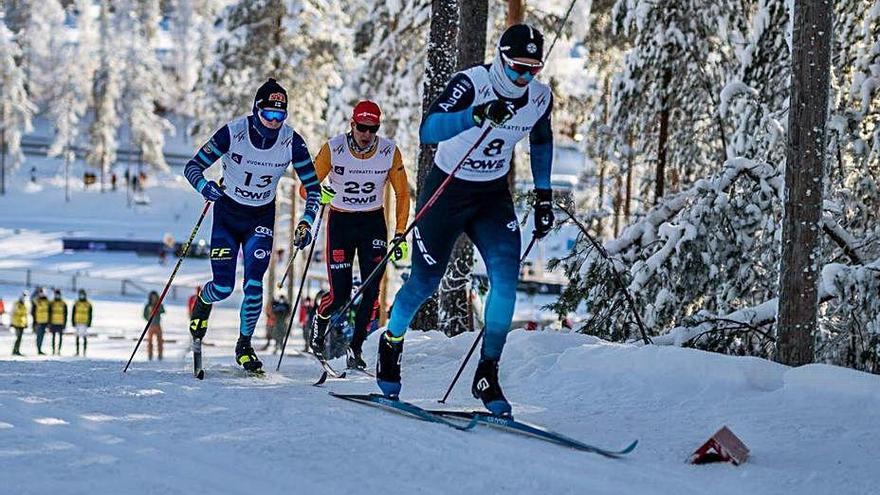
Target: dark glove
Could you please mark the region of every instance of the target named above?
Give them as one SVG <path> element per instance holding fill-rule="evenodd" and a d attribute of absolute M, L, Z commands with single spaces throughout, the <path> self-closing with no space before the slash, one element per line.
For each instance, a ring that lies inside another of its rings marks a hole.
<path fill-rule="evenodd" d="M 224 194 L 223 189 L 216 182 L 212 181 L 205 181 L 199 186 L 198 190 L 203 196 L 207 201 L 216 201 L 221 198 Z"/>
<path fill-rule="evenodd" d="M 409 251 L 409 247 L 408 243 L 402 235 L 398 234 L 392 239 L 392 243 L 397 243 L 395 247 L 392 252 L 391 259 L 396 262 L 403 259 L 407 256 Z"/>
<path fill-rule="evenodd" d="M 301 250 L 306 248 L 312 241 L 312 235 L 309 222 L 304 221 L 300 221 L 295 230 L 294 229 L 293 242 L 294 247 Z"/>
<path fill-rule="evenodd" d="M 487 119 L 495 125 L 500 125 L 509 120 L 515 115 L 515 108 L 512 102 L 501 100 L 493 100 L 481 104 L 474 107 L 473 112 L 474 123 L 481 127 Z"/>
<path fill-rule="evenodd" d="M 541 239 L 546 236 L 553 227 L 555 218 L 552 209 L 552 190 L 548 189 L 535 189 L 535 199 L 533 204 L 534 210 L 534 234 L 536 238 Z"/>

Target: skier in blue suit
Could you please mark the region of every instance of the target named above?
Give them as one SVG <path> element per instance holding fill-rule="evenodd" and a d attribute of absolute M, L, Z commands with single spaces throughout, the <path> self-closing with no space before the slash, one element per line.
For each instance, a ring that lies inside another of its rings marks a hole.
<path fill-rule="evenodd" d="M 378 386 L 387 397 L 396 398 L 400 391 L 400 361 L 405 331 L 422 302 L 435 291 L 444 273 L 454 244 L 461 232 L 469 236 L 487 265 L 490 287 L 485 312 L 485 332 L 480 361 L 473 381 L 472 392 L 495 415 L 511 415 L 511 408 L 498 382 L 498 365 L 513 316 L 519 270 L 520 233 L 507 181 L 514 145 L 528 135 L 531 148 L 531 166 L 535 187 L 535 236 L 544 237 L 553 226 L 550 180 L 553 145 L 551 121 L 552 95 L 548 86 L 533 78 L 543 68 L 543 35 L 531 26 L 520 24 L 509 27 L 501 36 L 493 63 L 471 67 L 454 75 L 443 92 L 431 105 L 420 129 L 421 144 L 438 144 L 435 162 L 420 193 L 420 204 L 426 201 L 463 159 L 464 164 L 435 204 L 419 221 L 413 231 L 412 274 L 396 295 L 387 329 L 380 337 L 377 376 Z M 466 156 L 487 127 L 493 127 L 480 145 Z"/>
<path fill-rule="evenodd" d="M 239 250 L 243 252 L 244 276 L 243 285 L 244 297 L 240 312 L 240 334 L 235 348 L 236 362 L 248 371 L 258 371 L 263 367 L 250 342 L 262 309 L 263 275 L 268 267 L 272 246 L 275 211 L 275 195 L 278 182 L 291 163 L 307 192 L 306 204 L 302 217 L 295 230 L 293 241 L 296 248 L 303 249 L 312 241 L 311 226 L 318 210 L 320 189 L 313 163 L 303 138 L 286 123 L 288 103 L 287 92 L 271 77 L 257 90 L 251 114 L 236 119 L 221 127 L 187 164 L 184 170 L 185 177 L 206 200 L 214 202 L 210 255 L 213 279 L 203 286 L 192 311 L 190 330 L 194 340 L 205 337 L 212 304 L 226 298 L 232 293 Z M 206 179 L 202 173 L 218 159 L 222 160 L 224 186 Z"/>

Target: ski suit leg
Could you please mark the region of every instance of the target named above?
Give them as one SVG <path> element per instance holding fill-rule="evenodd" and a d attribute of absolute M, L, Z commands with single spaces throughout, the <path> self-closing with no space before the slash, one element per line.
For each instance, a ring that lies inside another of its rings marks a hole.
<path fill-rule="evenodd" d="M 361 220 L 357 243 L 357 252 L 361 280 L 363 284 L 386 254 L 387 246 L 387 228 L 384 215 L 384 209 L 380 209 L 360 214 Z M 354 331 L 351 346 L 352 350 L 360 354 L 370 326 L 378 314 L 378 300 L 381 282 L 385 269 L 384 265 L 369 285 L 362 287 L 361 299 L 356 313 Z"/>
<path fill-rule="evenodd" d="M 269 219 L 263 219 L 254 226 L 250 235 L 243 244 L 243 257 L 244 275 L 243 286 L 244 296 L 240 312 L 240 334 L 249 337 L 253 335 L 258 320 L 262 312 L 263 296 L 263 277 L 269 265 L 270 256 L 272 249 L 273 238 L 271 234 L 275 215 Z"/>
<path fill-rule="evenodd" d="M 199 296 L 204 302 L 209 304 L 226 299 L 232 292 L 234 285 L 237 260 L 239 249 L 239 243 L 236 237 L 230 221 L 231 220 L 224 206 L 226 201 L 222 199 L 215 203 L 211 241 L 210 257 L 213 277 L 211 281 L 204 285 Z"/>
<path fill-rule="evenodd" d="M 512 201 L 509 192 L 505 190 L 496 194 L 496 199 L 486 203 L 466 228 L 466 232 L 475 245 L 486 265 L 490 287 L 485 306 L 485 334 L 481 351 L 483 358 L 499 361 L 511 323 L 514 312 L 519 272 L 519 261 L 521 245 L 521 236 Z"/>
<path fill-rule="evenodd" d="M 324 257 L 325 255 L 330 289 L 321 299 L 317 308 L 317 315 L 327 319 L 346 304 L 350 296 L 352 288 L 352 267 L 355 249 L 355 245 L 352 240 L 358 227 L 350 224 L 347 220 L 351 213 L 341 212 L 330 209 L 327 218 L 327 231 Z"/>
<path fill-rule="evenodd" d="M 389 332 L 396 338 L 404 335 L 413 317 L 421 305 L 437 288 L 445 272 L 450 255 L 455 243 L 475 211 L 475 207 L 480 203 L 480 189 L 486 183 L 469 183 L 455 178 L 432 207 L 418 222 L 413 231 L 413 242 L 412 268 L 410 276 L 396 295 L 388 325 Z M 423 204 L 430 197 L 447 175 L 435 167 L 431 171 L 421 192 L 419 204 Z"/>

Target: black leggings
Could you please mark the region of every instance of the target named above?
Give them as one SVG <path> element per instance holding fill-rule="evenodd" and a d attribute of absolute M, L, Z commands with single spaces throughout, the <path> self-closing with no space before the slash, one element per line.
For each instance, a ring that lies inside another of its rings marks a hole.
<path fill-rule="evenodd" d="M 330 291 L 321 299 L 317 313 L 323 317 L 329 317 L 344 306 L 349 299 L 352 292 L 352 267 L 355 253 L 357 253 L 360 270 L 361 282 L 365 281 L 385 255 L 387 246 L 387 230 L 384 214 L 384 209 L 380 209 L 366 212 L 344 212 L 330 209 L 327 220 L 327 241 L 325 249 L 325 255 L 330 283 Z M 384 265 L 380 272 L 363 291 L 356 313 L 353 339 L 351 345 L 352 350 L 359 353 L 366 338 L 368 327 L 378 314 L 378 298 L 380 281 L 384 273 Z"/>

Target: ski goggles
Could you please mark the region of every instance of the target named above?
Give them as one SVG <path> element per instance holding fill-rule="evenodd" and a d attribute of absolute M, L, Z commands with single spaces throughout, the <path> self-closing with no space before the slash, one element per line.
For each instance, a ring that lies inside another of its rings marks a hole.
<path fill-rule="evenodd" d="M 260 115 L 266 120 L 272 122 L 280 122 L 286 120 L 286 111 L 281 110 L 267 109 L 260 109 Z"/>
<path fill-rule="evenodd" d="M 373 134 L 377 133 L 380 127 L 380 124 L 371 125 L 359 123 L 355 123 L 356 129 L 360 132 L 368 132 Z"/>
<path fill-rule="evenodd" d="M 507 68 L 518 74 L 529 74 L 533 76 L 537 75 L 542 70 L 544 66 L 543 62 L 537 62 L 533 63 L 514 60 L 502 54 L 502 58 Z"/>

